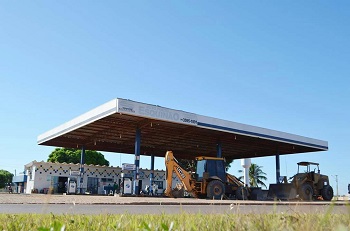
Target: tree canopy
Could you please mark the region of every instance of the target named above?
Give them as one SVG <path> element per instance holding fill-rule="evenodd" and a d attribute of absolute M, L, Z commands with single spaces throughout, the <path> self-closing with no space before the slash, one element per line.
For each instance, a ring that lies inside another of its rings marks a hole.
<path fill-rule="evenodd" d="M 225 158 L 225 168 L 227 172 L 231 166 L 231 165 L 234 160 L 233 158 Z"/>
<path fill-rule="evenodd" d="M 266 173 L 262 171 L 262 166 L 252 163 L 249 169 L 249 182 L 250 186 L 254 187 L 263 186 L 266 188 L 267 188 L 266 184 L 262 181 L 265 180 L 267 180 Z M 241 180 L 245 177 L 241 176 L 238 178 Z M 244 172 L 242 171 L 244 170 L 239 170 L 240 173 Z"/>
<path fill-rule="evenodd" d="M 0 170 L 0 188 L 5 188 L 5 187 L 7 184 L 12 182 L 13 174 L 9 172 L 6 170 Z"/>
<path fill-rule="evenodd" d="M 55 162 L 64 163 L 62 162 L 69 163 L 73 163 L 75 164 L 80 163 L 81 154 L 81 150 L 79 149 L 60 148 L 56 148 L 49 156 L 48 160 L 47 161 L 51 162 Z M 105 159 L 103 154 L 99 152 L 92 150 L 86 150 L 85 153 L 85 164 L 102 165 L 110 166 L 109 165 L 109 161 Z"/>

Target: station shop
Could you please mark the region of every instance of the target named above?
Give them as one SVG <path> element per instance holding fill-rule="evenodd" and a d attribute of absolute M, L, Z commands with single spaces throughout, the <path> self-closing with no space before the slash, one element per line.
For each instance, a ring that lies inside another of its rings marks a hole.
<path fill-rule="evenodd" d="M 122 184 L 123 186 L 123 176 L 127 176 L 132 177 L 134 173 L 132 170 L 124 170 L 120 167 L 92 165 L 83 165 L 84 170 L 83 174 L 80 174 L 80 164 L 55 163 L 40 161 L 42 162 L 32 161 L 24 166 L 24 170 L 23 174 L 14 177 L 13 182 L 15 185 L 14 192 L 19 193 L 24 193 L 28 194 L 33 193 L 52 193 L 59 194 L 67 192 L 67 184 L 70 180 L 76 183 L 76 193 L 90 194 L 94 195 L 98 194 L 102 195 L 109 194 L 115 184 L 117 184 L 119 189 Z M 158 194 L 162 194 L 166 183 L 165 170 L 154 170 L 153 175 L 152 184 L 156 184 L 158 189 Z M 152 171 L 147 169 L 139 169 L 138 181 L 138 185 L 141 190 L 151 185 L 151 175 Z M 174 179 L 176 184 L 178 180 Z M 134 179 L 132 179 L 132 183 L 134 183 Z"/>

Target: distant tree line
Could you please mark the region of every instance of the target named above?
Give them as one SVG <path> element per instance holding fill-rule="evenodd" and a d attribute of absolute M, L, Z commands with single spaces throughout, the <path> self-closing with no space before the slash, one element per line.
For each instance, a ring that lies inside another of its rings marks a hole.
<path fill-rule="evenodd" d="M 6 170 L 0 170 L 0 188 L 6 188 L 4 187 L 8 185 L 8 184 L 12 182 L 13 174 L 9 172 Z"/>

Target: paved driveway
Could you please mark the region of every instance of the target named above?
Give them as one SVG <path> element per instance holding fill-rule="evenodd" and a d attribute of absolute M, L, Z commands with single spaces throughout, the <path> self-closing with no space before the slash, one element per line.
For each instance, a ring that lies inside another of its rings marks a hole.
<path fill-rule="evenodd" d="M 326 202 L 299 202 L 250 201 L 226 200 L 211 200 L 188 198 L 180 198 L 176 199 L 172 198 L 154 197 L 129 197 L 107 196 L 77 195 L 61 195 L 39 194 L 0 194 L 0 213 L 51 213 L 60 214 L 64 213 L 91 214 L 99 214 L 104 213 L 113 214 L 126 213 L 141 214 L 145 213 L 149 214 L 170 213 L 170 214 L 183 212 L 192 213 L 271 213 L 279 212 L 290 213 L 300 212 L 313 213 L 323 213 L 327 212 L 334 213 L 349 213 L 348 205 L 348 201 Z"/>

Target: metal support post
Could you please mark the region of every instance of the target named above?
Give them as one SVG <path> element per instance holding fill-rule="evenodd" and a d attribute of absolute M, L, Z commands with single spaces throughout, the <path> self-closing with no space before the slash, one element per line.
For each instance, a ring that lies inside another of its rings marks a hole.
<path fill-rule="evenodd" d="M 152 153 L 151 158 L 151 166 L 150 181 L 150 185 L 149 189 L 153 195 L 154 191 L 153 193 L 153 187 L 152 187 L 154 179 L 154 163 L 155 157 Z"/>
<path fill-rule="evenodd" d="M 217 157 L 221 158 L 222 156 L 222 148 L 221 141 L 218 141 L 217 146 Z"/>
<path fill-rule="evenodd" d="M 135 161 L 134 163 L 136 167 L 136 169 L 134 173 L 134 194 L 139 195 L 139 181 L 138 183 L 139 177 L 139 171 L 140 159 L 140 155 L 141 137 L 141 130 L 140 128 L 136 128 L 135 145 Z"/>
<path fill-rule="evenodd" d="M 337 201 L 339 196 L 338 187 L 338 175 L 331 175 L 335 178 L 336 186 L 336 199 Z"/>
<path fill-rule="evenodd" d="M 278 152 L 276 155 L 276 183 L 279 183 L 280 175 L 280 156 Z"/>
<path fill-rule="evenodd" d="M 85 156 L 85 148 L 83 145 L 81 150 L 80 167 L 80 181 L 79 190 L 80 194 L 83 194 L 83 188 L 84 172 Z"/>
<path fill-rule="evenodd" d="M 338 185 L 338 175 L 334 175 L 336 176 L 336 187 L 337 197 L 337 201 L 339 196 Z"/>

